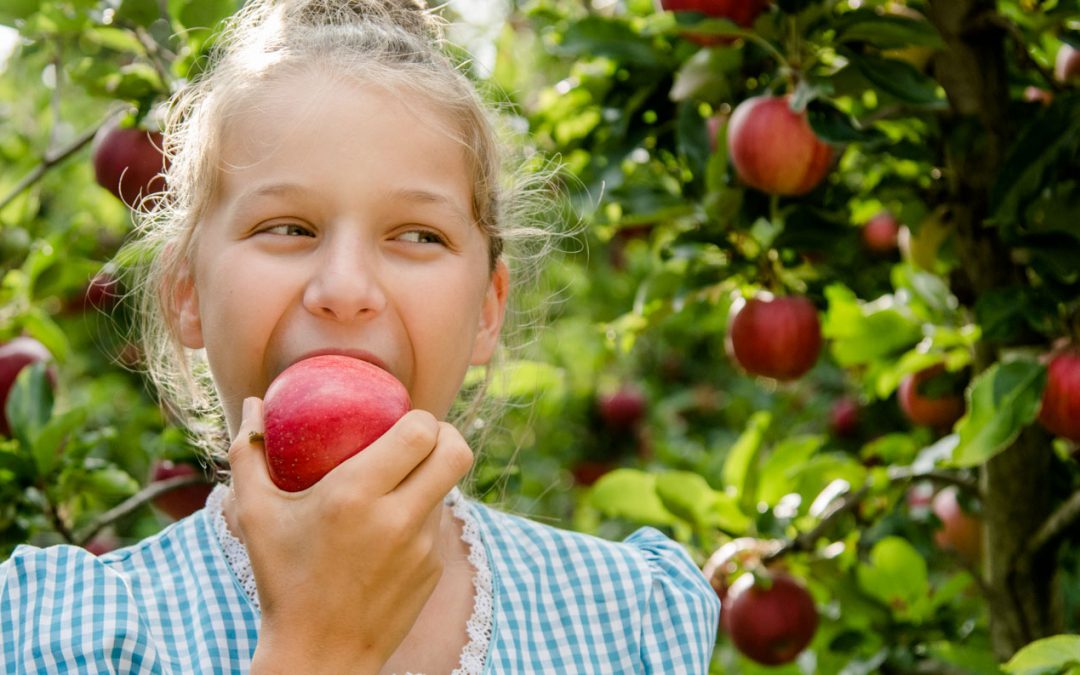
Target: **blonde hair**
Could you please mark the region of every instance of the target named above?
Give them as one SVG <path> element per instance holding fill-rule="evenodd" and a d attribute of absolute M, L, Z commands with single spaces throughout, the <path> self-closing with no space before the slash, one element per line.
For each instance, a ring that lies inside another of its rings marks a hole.
<path fill-rule="evenodd" d="M 539 266 L 555 248 L 556 171 L 543 161 L 506 157 L 497 110 L 487 105 L 445 47 L 442 20 L 414 0 L 251 0 L 225 24 L 206 67 L 170 99 L 164 131 L 164 149 L 169 161 L 164 192 L 145 202 L 149 207 L 137 214 L 137 236 L 124 252 L 138 304 L 139 328 L 146 370 L 171 418 L 188 429 L 194 441 L 214 458 L 222 461 L 228 441 L 220 405 L 204 353 L 184 348 L 176 332 L 176 284 L 185 278 L 200 222 L 214 196 L 219 176 L 222 140 L 228 119 L 241 110 L 253 92 L 280 77 L 312 69 L 417 95 L 444 112 L 465 151 L 471 171 L 473 216 L 489 240 L 492 270 L 501 258 L 511 267 L 513 288 L 538 278 Z M 482 413 L 485 385 L 470 388 L 470 399 L 457 401 L 452 420 L 467 432 L 484 425 L 472 424 Z M 517 338 L 527 333 L 531 314 L 514 305 L 513 293 L 507 319 Z"/>

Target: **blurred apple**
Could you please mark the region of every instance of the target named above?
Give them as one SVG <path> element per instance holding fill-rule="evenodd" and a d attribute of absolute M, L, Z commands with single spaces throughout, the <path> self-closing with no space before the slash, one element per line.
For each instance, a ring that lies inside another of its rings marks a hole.
<path fill-rule="evenodd" d="M 895 251 L 898 245 L 898 237 L 900 229 L 900 222 L 890 212 L 881 212 L 872 217 L 861 229 L 862 240 L 867 249 L 876 253 L 886 254 Z"/>
<path fill-rule="evenodd" d="M 760 576 L 746 572 L 733 582 L 727 592 L 728 605 L 726 627 L 736 648 L 749 658 L 761 664 L 772 666 L 792 662 L 811 641 L 819 625 L 819 616 L 812 596 L 803 584 L 785 572 L 770 572 Z"/>
<path fill-rule="evenodd" d="M 597 403 L 600 417 L 608 427 L 617 430 L 630 430 L 637 426 L 644 418 L 647 411 L 647 397 L 639 386 L 632 384 L 624 384 L 617 391 L 599 395 Z"/>
<path fill-rule="evenodd" d="M 152 503 L 159 510 L 175 520 L 181 519 L 203 508 L 213 486 L 203 469 L 192 464 L 167 460 L 159 460 L 152 466 L 151 481 L 160 481 L 179 476 L 202 476 L 207 482 L 173 489 L 155 498 Z"/>
<path fill-rule="evenodd" d="M 728 150 L 734 169 L 743 183 L 769 194 L 794 196 L 808 193 L 821 183 L 829 171 L 833 155 L 832 147 L 818 138 L 808 123 L 805 113 L 791 110 L 789 97 L 763 95 L 744 100 L 733 110 L 728 127 Z"/>
<path fill-rule="evenodd" d="M 797 379 L 810 370 L 817 361 L 822 345 L 821 329 L 817 309 L 808 299 L 802 296 L 775 297 L 768 294 L 761 294 L 748 300 L 740 299 L 732 306 L 732 316 L 729 322 L 727 345 L 729 352 L 740 366 L 748 373 L 785 381 Z"/>
<path fill-rule="evenodd" d="M 981 557 L 982 533 L 982 520 L 965 510 L 959 501 L 956 487 L 947 487 L 938 492 L 932 500 L 931 509 L 941 522 L 941 528 L 934 532 L 934 541 L 940 549 L 954 553 L 968 564 L 977 564 Z"/>
<path fill-rule="evenodd" d="M 160 175 L 167 167 L 167 161 L 162 150 L 163 137 L 160 132 L 131 127 L 124 127 L 114 124 L 103 126 L 95 137 L 92 148 L 93 162 L 96 181 L 131 208 L 139 207 L 141 199 L 161 191 L 164 187 L 164 178 Z"/>
<path fill-rule="evenodd" d="M 696 12 L 712 18 L 727 18 L 742 27 L 749 27 L 768 5 L 771 0 L 658 0 L 659 8 L 664 11 L 687 12 Z M 687 31 L 682 34 L 689 40 L 703 46 L 708 46 L 730 42 L 732 38 L 725 36 L 704 34 Z"/>
<path fill-rule="evenodd" d="M 11 430 L 7 414 L 7 403 L 11 390 L 18 375 L 25 367 L 38 362 L 52 362 L 52 356 L 48 349 L 40 342 L 33 338 L 25 336 L 20 336 L 0 345 L 0 436 L 10 436 Z M 56 381 L 55 371 L 50 368 L 48 372 L 48 380 L 55 387 Z"/>
<path fill-rule="evenodd" d="M 1069 83 L 1080 78 L 1080 50 L 1067 43 L 1063 43 L 1057 53 L 1055 61 L 1054 75 L 1057 80 L 1062 83 Z"/>
<path fill-rule="evenodd" d="M 829 420 L 829 428 L 835 436 L 845 438 L 853 437 L 858 431 L 860 412 L 860 407 L 857 401 L 848 395 L 836 400 L 830 409 Z"/>
<path fill-rule="evenodd" d="M 1050 361 L 1047 368 L 1047 379 L 1043 394 L 1038 418 L 1043 427 L 1052 433 L 1074 442 L 1080 443 L 1080 350 L 1070 349 L 1056 354 Z"/>
<path fill-rule="evenodd" d="M 950 429 L 963 415 L 965 410 L 965 402 L 963 396 L 952 392 L 942 392 L 932 393 L 927 391 L 928 386 L 932 386 L 935 381 L 940 384 L 945 372 L 944 364 L 938 364 L 904 377 L 898 389 L 898 401 L 902 410 L 909 420 L 916 424 L 940 430 Z"/>

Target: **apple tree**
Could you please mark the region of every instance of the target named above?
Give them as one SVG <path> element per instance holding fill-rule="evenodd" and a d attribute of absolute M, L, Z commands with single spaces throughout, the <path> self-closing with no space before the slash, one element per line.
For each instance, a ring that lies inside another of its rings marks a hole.
<path fill-rule="evenodd" d="M 675 0 L 606 2 L 539 0 L 517 5 L 500 38 L 491 78 L 510 106 L 527 121 L 538 152 L 560 157 L 587 244 L 553 279 L 568 298 L 551 311 L 551 327 L 537 341 L 544 368 L 526 362 L 507 397 L 533 396 L 530 433 L 508 434 L 506 454 L 535 453 L 507 478 L 520 492 L 563 509 L 580 529 L 613 535 L 644 523 L 667 529 L 697 554 L 722 597 L 748 573 L 763 590 L 792 577 L 811 593 L 821 620 L 806 651 L 785 655 L 790 672 L 1058 672 L 1080 665 L 1080 623 L 1080 472 L 1077 462 L 1080 343 L 1080 101 L 1074 51 L 1080 44 L 1080 4 L 1066 0 L 777 0 L 768 3 Z M 645 418 L 615 431 L 602 421 L 610 392 L 628 384 L 643 393 Z M 716 657 L 718 671 L 758 672 L 739 639 L 725 623 Z M 549 484 L 524 472 L 539 457 L 564 467 L 575 498 L 556 504 Z M 773 621 L 761 602 L 760 631 Z M 583 481 L 572 466 L 590 469 Z"/>

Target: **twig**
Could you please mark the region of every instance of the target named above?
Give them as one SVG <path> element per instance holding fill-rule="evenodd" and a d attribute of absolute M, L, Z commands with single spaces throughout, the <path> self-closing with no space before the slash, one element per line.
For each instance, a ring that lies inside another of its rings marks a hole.
<path fill-rule="evenodd" d="M 1062 503 L 1043 523 L 1028 541 L 1019 559 L 1030 566 L 1030 561 L 1055 540 L 1065 534 L 1080 518 L 1080 491 L 1076 491 Z"/>
<path fill-rule="evenodd" d="M 0 202 L 0 212 L 23 192 L 40 180 L 51 168 L 59 164 L 91 142 L 96 134 L 100 129 L 120 115 L 122 111 L 113 111 L 97 124 L 87 130 L 69 144 L 55 151 L 46 151 L 40 162 L 32 171 L 22 178 L 19 182 Z"/>
<path fill-rule="evenodd" d="M 97 516 L 73 535 L 66 537 L 72 542 L 81 545 L 89 541 L 103 528 L 134 512 L 151 501 L 171 491 L 190 486 L 204 484 L 209 482 L 206 478 L 198 474 L 176 476 L 161 480 L 152 482 L 135 494 L 111 509 Z"/>

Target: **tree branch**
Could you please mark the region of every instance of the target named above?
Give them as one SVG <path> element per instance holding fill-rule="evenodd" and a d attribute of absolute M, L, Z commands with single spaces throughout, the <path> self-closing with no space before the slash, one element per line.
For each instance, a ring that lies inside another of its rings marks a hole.
<path fill-rule="evenodd" d="M 110 113 L 102 120 L 75 139 L 69 144 L 55 151 L 46 151 L 40 162 L 32 171 L 22 178 L 19 182 L 0 202 L 0 212 L 23 192 L 40 180 L 51 168 L 59 164 L 91 142 L 98 131 L 125 111 L 119 110 Z"/>
<path fill-rule="evenodd" d="M 191 475 L 177 476 L 153 482 L 113 508 L 99 515 L 68 538 L 71 542 L 82 545 L 91 540 L 100 530 L 109 525 L 132 513 L 162 495 L 181 488 L 195 485 L 206 484 L 210 481 L 198 474 Z"/>
<path fill-rule="evenodd" d="M 1072 528 L 1074 524 L 1080 520 L 1080 489 L 1062 503 L 1049 516 L 1029 540 L 1018 561 L 1018 566 L 1023 560 L 1028 562 Z"/>

